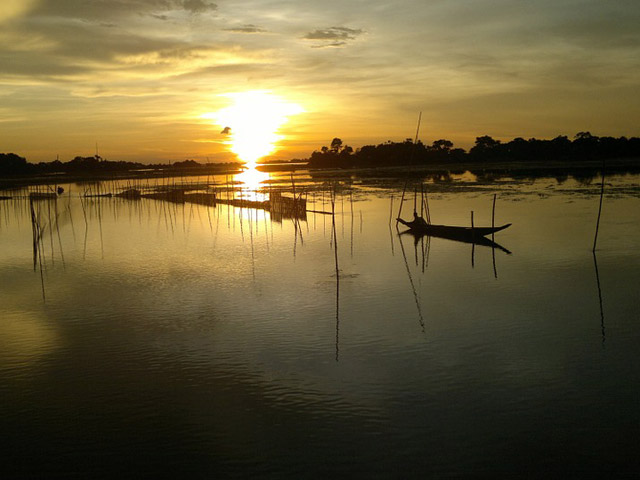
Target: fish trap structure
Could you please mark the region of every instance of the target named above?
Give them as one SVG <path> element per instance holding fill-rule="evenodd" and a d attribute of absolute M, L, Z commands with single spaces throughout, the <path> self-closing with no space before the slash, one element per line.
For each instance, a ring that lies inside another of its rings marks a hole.
<path fill-rule="evenodd" d="M 280 192 L 272 191 L 268 202 L 269 210 L 273 220 L 280 221 L 285 218 L 293 218 L 302 220 L 306 220 L 307 212 L 307 202 L 301 193 L 292 198 L 283 196 Z"/>
<path fill-rule="evenodd" d="M 280 191 L 270 191 L 268 200 L 253 200 L 240 197 L 224 197 L 214 192 L 194 192 L 187 188 L 168 188 L 146 193 L 137 188 L 129 188 L 117 193 L 84 194 L 85 197 L 114 197 L 129 200 L 149 199 L 179 204 L 190 203 L 206 206 L 227 205 L 238 208 L 259 209 L 270 212 L 272 220 L 279 222 L 285 219 L 307 220 L 307 200 L 303 192 L 294 192 L 293 197 L 285 196 Z"/>

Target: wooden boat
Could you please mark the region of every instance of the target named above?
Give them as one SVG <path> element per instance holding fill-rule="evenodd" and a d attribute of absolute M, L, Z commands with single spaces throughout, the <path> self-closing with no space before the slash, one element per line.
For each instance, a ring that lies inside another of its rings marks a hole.
<path fill-rule="evenodd" d="M 398 221 L 409 228 L 412 233 L 424 235 L 471 241 L 482 238 L 488 235 L 505 229 L 512 224 L 507 224 L 496 227 L 467 227 L 457 226 L 437 225 L 426 223 L 423 218 L 418 217 L 412 221 L 408 221 L 398 218 Z"/>

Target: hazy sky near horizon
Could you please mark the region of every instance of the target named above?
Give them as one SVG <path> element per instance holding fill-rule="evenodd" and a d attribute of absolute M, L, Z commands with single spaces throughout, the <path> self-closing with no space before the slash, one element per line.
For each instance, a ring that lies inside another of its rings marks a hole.
<path fill-rule="evenodd" d="M 548 138 L 587 130 L 596 135 L 640 135 L 640 8 L 638 0 L 533 0 L 529 1 L 485 0 L 294 0 L 3 0 L 0 9 L 0 152 L 15 152 L 31 161 L 67 160 L 76 155 L 93 155 L 97 141 L 101 156 L 114 160 L 171 161 L 189 159 L 217 161 L 230 160 L 228 145 L 209 115 L 229 106 L 231 93 L 266 91 L 302 108 L 280 128 L 283 138 L 274 158 L 305 157 L 337 136 L 353 147 L 413 137 L 419 111 L 424 112 L 420 137 L 426 144 L 443 137 L 466 149 L 478 136 L 487 134 L 506 141 L 518 136 Z"/>

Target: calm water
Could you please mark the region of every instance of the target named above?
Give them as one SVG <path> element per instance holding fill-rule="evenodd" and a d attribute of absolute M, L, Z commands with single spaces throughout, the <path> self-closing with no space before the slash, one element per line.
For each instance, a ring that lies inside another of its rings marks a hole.
<path fill-rule="evenodd" d="M 390 211 L 397 213 L 403 181 L 336 177 L 335 241 L 331 216 L 309 213 L 305 221 L 275 220 L 262 210 L 114 198 L 80 199 L 79 193 L 116 191 L 128 185 L 105 184 L 65 185 L 65 194 L 56 201 L 34 201 L 34 213 L 42 229 L 41 256 L 34 261 L 30 206 L 26 199 L 0 200 L 0 385 L 3 476 L 82 477 L 138 476 L 327 478 L 345 472 L 353 476 L 402 478 L 466 474 L 513 473 L 541 476 L 553 471 L 575 476 L 590 472 L 612 475 L 640 473 L 640 302 L 640 175 L 608 178 L 596 258 L 591 253 L 600 185 L 550 179 L 523 182 L 504 179 L 488 186 L 465 174 L 448 182 L 427 185 L 432 222 L 468 225 L 472 209 L 476 225 L 491 223 L 492 194 L 497 193 L 496 224 L 514 223 L 494 239 L 510 252 L 437 238 L 417 241 L 390 228 Z M 309 209 L 330 211 L 329 186 L 299 174 L 295 188 L 308 190 Z M 414 205 L 412 191 L 402 210 L 408 218 Z M 261 177 L 235 179 L 251 189 Z M 219 195 L 230 195 L 227 187 L 218 185 Z"/>

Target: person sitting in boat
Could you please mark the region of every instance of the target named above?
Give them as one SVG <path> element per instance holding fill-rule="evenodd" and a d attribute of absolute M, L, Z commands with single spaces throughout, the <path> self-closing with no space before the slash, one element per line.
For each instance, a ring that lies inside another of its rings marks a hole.
<path fill-rule="evenodd" d="M 418 216 L 416 211 L 414 210 L 413 214 L 414 218 L 413 223 L 415 227 L 425 227 L 428 225 L 424 218 L 420 216 Z"/>

